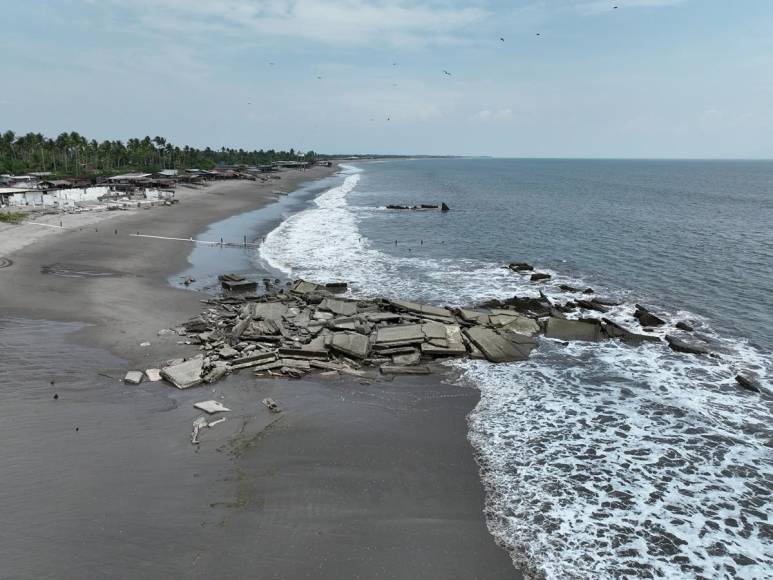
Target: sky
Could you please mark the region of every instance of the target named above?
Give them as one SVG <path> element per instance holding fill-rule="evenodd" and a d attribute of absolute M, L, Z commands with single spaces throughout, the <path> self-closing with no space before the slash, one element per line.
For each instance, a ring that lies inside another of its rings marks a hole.
<path fill-rule="evenodd" d="M 256 0 L 1 0 L 3 26 L 0 35 L 0 129 L 51 135 L 74 130 L 98 140 L 161 135 L 178 145 L 309 150 L 326 153 L 490 155 L 501 157 L 661 158 L 773 158 L 773 1 L 765 0 Z"/>

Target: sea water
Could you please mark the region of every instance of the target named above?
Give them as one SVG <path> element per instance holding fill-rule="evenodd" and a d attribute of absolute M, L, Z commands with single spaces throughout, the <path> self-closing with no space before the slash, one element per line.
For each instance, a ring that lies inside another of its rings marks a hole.
<path fill-rule="evenodd" d="M 319 282 L 348 280 L 353 296 L 382 295 L 446 305 L 472 305 L 487 299 L 545 294 L 552 299 L 569 300 L 559 284 L 593 288 L 595 295 L 619 301 L 605 316 L 637 331 L 633 304 L 645 304 L 668 323 L 654 335 L 681 334 L 673 325 L 684 320 L 696 329 L 690 338 L 703 342 L 717 357 L 673 353 L 665 343 L 631 346 L 616 341 L 566 344 L 545 338 L 527 362 L 499 365 L 478 361 L 449 362 L 460 383 L 480 389 L 482 399 L 469 418 L 469 433 L 486 491 L 486 515 L 490 532 L 511 554 L 516 565 L 537 578 L 773 578 L 773 354 L 773 162 L 440 159 L 363 162 L 343 169 L 339 184 L 318 195 L 308 208 L 289 217 L 268 235 L 258 254 L 265 267 Z M 539 285 L 503 266 L 512 261 L 528 261 L 553 278 Z M 445 201 L 452 211 L 387 210 L 385 205 L 437 204 Z M 741 389 L 733 379 L 740 373 L 753 376 L 762 384 L 762 395 Z"/>

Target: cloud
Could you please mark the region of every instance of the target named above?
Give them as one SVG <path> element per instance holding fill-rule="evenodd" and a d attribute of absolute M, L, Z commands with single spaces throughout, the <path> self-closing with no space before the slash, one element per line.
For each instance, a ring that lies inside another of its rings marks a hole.
<path fill-rule="evenodd" d="M 258 40 L 269 38 L 291 38 L 341 46 L 360 45 L 376 42 L 389 45 L 406 45 L 443 44 L 456 42 L 452 33 L 484 18 L 488 14 L 482 8 L 455 0 L 337 0 L 104 0 L 101 6 L 110 5 L 117 6 L 145 30 L 167 33 L 194 34 L 218 33 Z"/>
<path fill-rule="evenodd" d="M 495 110 L 486 109 L 479 111 L 472 116 L 473 120 L 484 122 L 489 122 L 496 121 L 503 122 L 512 120 L 514 116 L 512 110 L 508 108 Z"/>

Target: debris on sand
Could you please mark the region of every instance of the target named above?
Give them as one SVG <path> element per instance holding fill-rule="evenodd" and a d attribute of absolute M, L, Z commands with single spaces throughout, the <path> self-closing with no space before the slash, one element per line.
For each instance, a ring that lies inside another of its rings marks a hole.
<path fill-rule="evenodd" d="M 281 409 L 277 403 L 273 399 L 269 398 L 262 399 L 262 404 L 268 408 L 272 413 L 277 413 L 281 412 Z"/>
<path fill-rule="evenodd" d="M 217 401 L 213 400 L 205 401 L 194 403 L 194 407 L 200 410 L 204 411 L 209 414 L 214 414 L 220 412 L 227 412 L 231 411 L 221 403 Z"/>
<path fill-rule="evenodd" d="M 142 382 L 143 378 L 143 373 L 140 371 L 128 371 L 124 378 L 124 382 L 128 384 L 138 385 Z"/>
<path fill-rule="evenodd" d="M 176 332 L 187 338 L 186 343 L 198 345 L 201 352 L 196 358 L 168 361 L 158 374 L 178 388 L 185 389 L 204 383 L 211 384 L 234 372 L 248 369 L 258 377 L 279 377 L 300 378 L 309 374 L 348 375 L 367 380 L 377 380 L 379 375 L 430 374 L 437 361 L 455 358 L 485 359 L 494 363 L 525 361 L 539 345 L 540 336 L 561 341 L 598 341 L 616 339 L 632 346 L 662 341 L 657 335 L 636 333 L 607 317 L 582 317 L 585 312 L 607 314 L 619 302 L 597 297 L 554 302 L 541 292 L 539 297 L 514 296 L 503 300 L 491 300 L 471 308 L 451 307 L 384 298 L 354 299 L 343 294 L 349 290 L 346 282 L 319 284 L 299 279 L 284 286 L 279 281 L 266 280 L 264 294 L 228 294 L 202 301 L 206 305 L 200 314 L 180 326 Z M 690 354 L 710 354 L 706 348 L 696 342 L 667 336 L 671 349 Z M 666 322 L 637 304 L 635 317 L 643 327 L 661 326 Z M 532 264 L 519 262 L 508 264 L 511 271 L 523 273 L 538 281 L 550 279 L 550 274 L 535 273 Z M 234 274 L 220 277 L 222 283 L 240 282 L 244 279 Z M 594 291 L 561 285 L 566 292 L 588 294 Z"/>

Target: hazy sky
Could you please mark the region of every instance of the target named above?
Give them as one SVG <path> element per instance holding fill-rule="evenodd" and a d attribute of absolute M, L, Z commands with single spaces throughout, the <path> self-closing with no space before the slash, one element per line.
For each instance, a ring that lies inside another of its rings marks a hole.
<path fill-rule="evenodd" d="M 181 145 L 312 149 L 322 152 L 461 154 L 507 156 L 773 158 L 773 0 L 275 0 L 2 0 L 2 32 L 0 36 L 0 130 L 33 131 L 53 135 L 73 129 L 97 140 L 162 135 Z"/>

